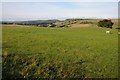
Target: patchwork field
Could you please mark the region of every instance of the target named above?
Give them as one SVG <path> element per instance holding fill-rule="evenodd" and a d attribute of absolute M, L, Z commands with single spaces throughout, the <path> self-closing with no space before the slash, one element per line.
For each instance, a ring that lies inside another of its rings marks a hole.
<path fill-rule="evenodd" d="M 2 36 L 3 43 L 2 41 L 3 55 L 2 57 L 3 61 L 3 79 L 8 77 L 12 79 L 13 78 L 38 78 L 36 79 L 45 78 L 114 78 L 118 77 L 118 31 L 117 29 L 113 29 L 101 28 L 92 26 L 86 27 L 66 28 L 52 28 L 32 27 L 18 27 L 18 25 L 3 25 L 2 29 L 3 29 L 2 33 L 3 37 Z M 110 30 L 112 34 L 106 34 L 106 30 Z"/>

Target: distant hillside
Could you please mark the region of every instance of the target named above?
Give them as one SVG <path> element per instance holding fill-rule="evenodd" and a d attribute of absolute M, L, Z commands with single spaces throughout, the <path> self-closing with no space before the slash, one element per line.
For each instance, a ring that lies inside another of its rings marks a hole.
<path fill-rule="evenodd" d="M 41 27 L 82 27 L 80 26 L 84 27 L 89 25 L 93 26 L 93 25 L 97 26 L 97 25 L 100 20 L 104 20 L 102 19 L 86 19 L 74 18 L 71 18 L 63 20 L 62 21 L 54 19 L 50 20 L 35 20 L 21 21 L 3 21 L 2 24 L 10 24 L 25 25 L 33 25 Z M 114 24 L 113 27 L 116 28 L 118 27 L 118 19 L 111 19 Z"/>
<path fill-rule="evenodd" d="M 2 24 L 13 24 L 26 25 L 32 25 L 43 26 L 47 26 L 49 24 L 53 23 L 60 22 L 60 20 L 33 20 L 31 21 L 10 21 L 12 22 L 8 21 L 3 21 Z"/>
<path fill-rule="evenodd" d="M 36 20 L 34 21 L 26 21 L 18 22 L 16 23 L 25 24 L 34 24 L 32 25 L 36 24 L 34 25 L 44 24 L 42 23 L 47 24 L 58 22 L 60 21 L 58 20 Z"/>

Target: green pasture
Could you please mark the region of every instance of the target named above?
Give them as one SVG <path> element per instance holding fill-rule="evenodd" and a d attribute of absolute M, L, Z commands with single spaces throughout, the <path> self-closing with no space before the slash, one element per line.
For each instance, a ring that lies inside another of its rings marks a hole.
<path fill-rule="evenodd" d="M 70 28 L 52 28 L 32 27 L 17 27 L 17 25 L 13 27 L 10 27 L 6 25 L 3 25 L 2 30 L 2 45 L 3 51 L 2 49 L 3 54 L 2 59 L 3 57 L 3 78 L 9 77 L 13 78 L 17 77 L 24 78 L 38 78 L 36 79 L 43 78 L 114 78 L 118 77 L 118 30 L 116 29 L 112 29 L 102 28 L 91 26 L 92 27 Z M 110 30 L 111 32 L 110 34 L 106 34 L 106 30 Z"/>

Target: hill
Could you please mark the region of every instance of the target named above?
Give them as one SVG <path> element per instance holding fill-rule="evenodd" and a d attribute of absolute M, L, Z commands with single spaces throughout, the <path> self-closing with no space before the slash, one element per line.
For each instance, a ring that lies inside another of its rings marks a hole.
<path fill-rule="evenodd" d="M 37 20 L 25 21 L 3 21 L 2 24 L 12 24 L 25 25 L 32 25 L 43 26 L 47 26 L 49 24 L 57 22 L 60 22 L 60 20 L 54 20 L 56 19 L 52 20 Z"/>

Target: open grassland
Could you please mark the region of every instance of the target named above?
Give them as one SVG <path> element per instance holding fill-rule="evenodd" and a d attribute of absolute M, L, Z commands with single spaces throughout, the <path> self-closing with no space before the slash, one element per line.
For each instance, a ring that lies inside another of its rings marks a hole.
<path fill-rule="evenodd" d="M 111 34 L 106 34 L 105 31 L 110 29 L 104 28 L 92 27 L 70 28 L 52 28 L 32 27 L 16 27 L 12 28 L 7 25 L 3 25 L 3 43 L 2 41 L 3 54 L 2 59 L 3 57 L 3 78 L 9 77 L 10 78 L 18 78 L 16 77 L 23 78 L 34 78 L 38 79 L 41 78 L 114 78 L 118 77 L 118 34 L 117 29 L 111 29 Z"/>

